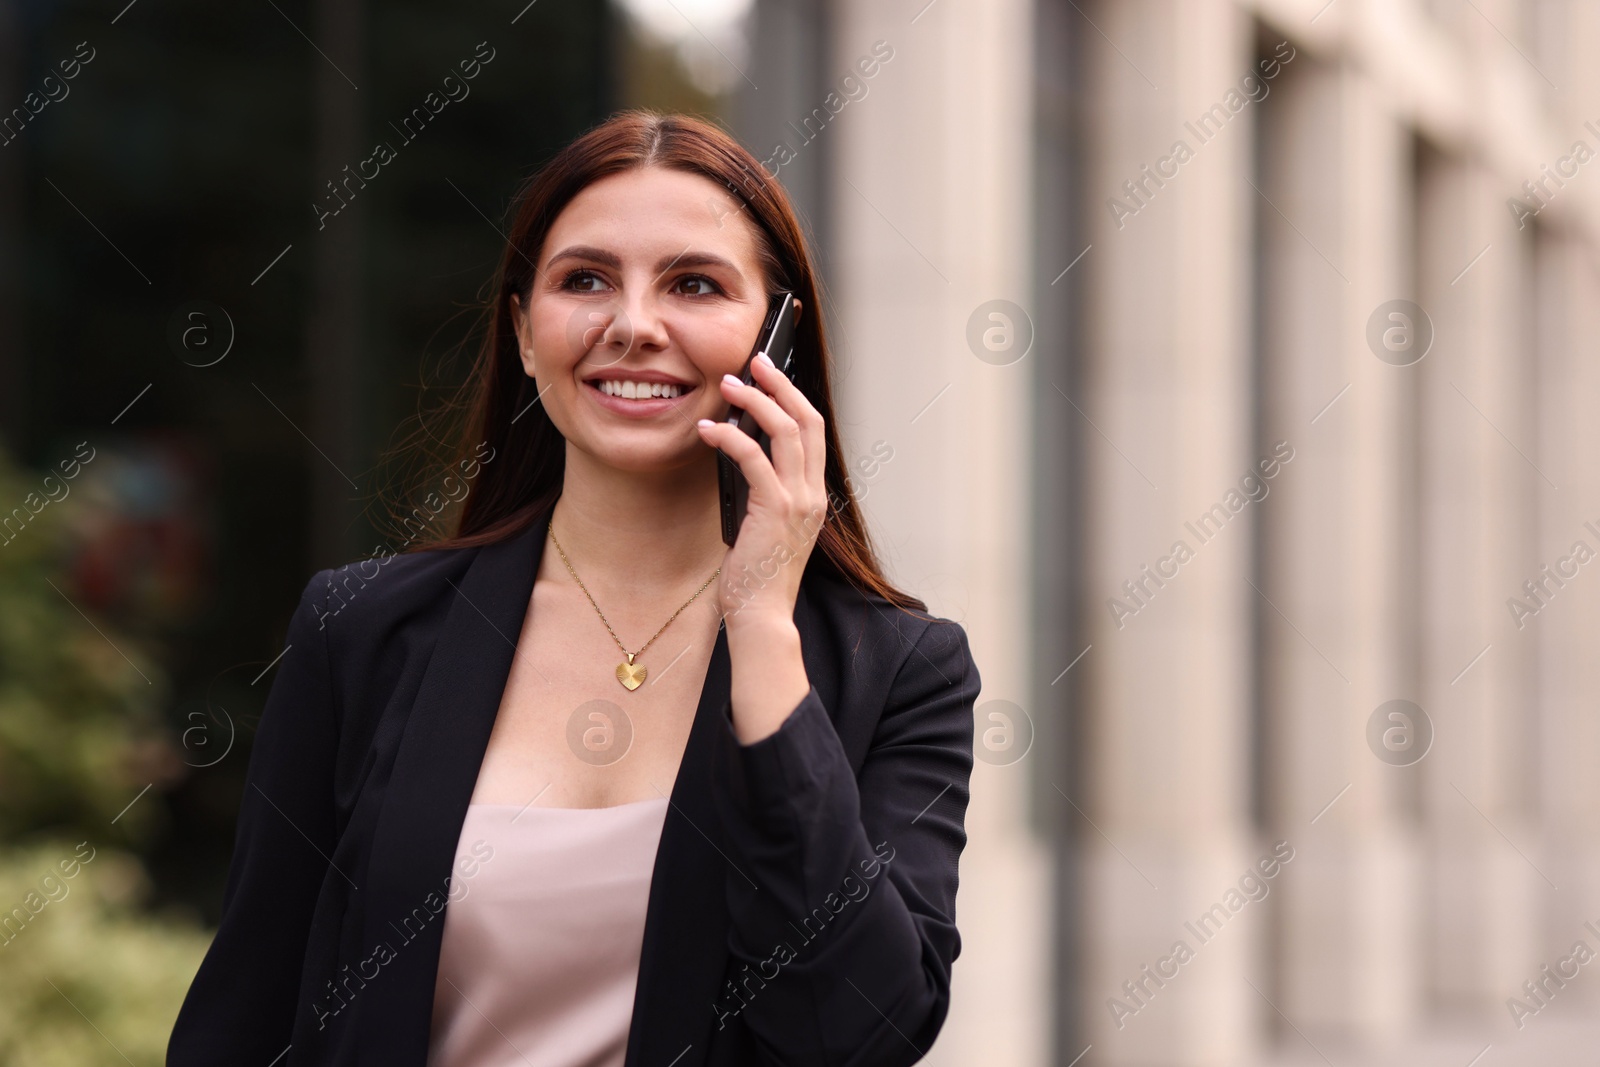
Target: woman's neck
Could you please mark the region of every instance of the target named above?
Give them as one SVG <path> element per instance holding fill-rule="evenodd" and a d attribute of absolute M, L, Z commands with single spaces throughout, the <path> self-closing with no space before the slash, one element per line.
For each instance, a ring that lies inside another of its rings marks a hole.
<path fill-rule="evenodd" d="M 554 530 L 566 554 L 590 588 L 631 589 L 631 599 L 649 599 L 678 592 L 688 582 L 698 587 L 720 563 L 726 547 L 721 541 L 715 457 L 668 472 L 628 472 L 599 463 L 568 445 L 562 493 L 553 511 Z"/>

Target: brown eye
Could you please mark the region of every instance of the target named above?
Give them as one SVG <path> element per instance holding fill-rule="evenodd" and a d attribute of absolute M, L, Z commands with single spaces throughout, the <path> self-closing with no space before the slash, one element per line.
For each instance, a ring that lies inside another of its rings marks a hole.
<path fill-rule="evenodd" d="M 594 292 L 598 290 L 601 279 L 592 271 L 585 269 L 578 269 L 567 274 L 563 280 L 561 287 L 568 290 L 580 292 Z"/>
<path fill-rule="evenodd" d="M 700 275 L 688 275 L 678 281 L 680 286 L 686 285 L 691 286 L 704 287 L 685 293 L 691 296 L 709 296 L 721 291 L 708 277 Z"/>

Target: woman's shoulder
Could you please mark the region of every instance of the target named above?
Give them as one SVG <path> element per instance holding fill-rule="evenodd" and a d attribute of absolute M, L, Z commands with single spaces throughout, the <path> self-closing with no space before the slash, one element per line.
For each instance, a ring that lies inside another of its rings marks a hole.
<path fill-rule="evenodd" d="M 302 593 L 300 610 L 310 615 L 319 630 L 336 627 L 350 634 L 364 629 L 383 632 L 408 618 L 426 614 L 452 594 L 452 583 L 459 584 L 477 550 L 472 548 L 445 548 L 381 555 L 322 570 L 312 576 Z"/>
<path fill-rule="evenodd" d="M 921 665 L 937 670 L 944 664 L 970 663 L 971 658 L 965 629 L 960 622 L 917 607 L 898 604 L 882 593 L 856 585 L 830 566 L 809 566 L 801 583 L 805 604 L 801 624 L 812 631 L 812 638 L 823 637 L 840 659 L 851 665 L 852 673 L 867 672 L 895 677 L 903 668 L 915 672 Z"/>

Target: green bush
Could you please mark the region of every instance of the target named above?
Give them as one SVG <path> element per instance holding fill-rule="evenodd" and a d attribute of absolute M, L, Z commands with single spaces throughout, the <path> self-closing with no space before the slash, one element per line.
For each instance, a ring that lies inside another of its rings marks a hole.
<path fill-rule="evenodd" d="M 0 1064 L 72 1067 L 161 1065 L 173 1021 L 211 936 L 190 915 L 154 915 L 148 909 L 150 882 L 136 849 L 149 843 L 164 823 L 163 786 L 183 768 L 160 711 L 170 694 L 154 656 L 82 602 L 66 573 L 84 524 L 94 521 L 87 470 L 60 502 L 42 503 L 43 476 L 17 470 L 0 453 L 0 520 L 13 515 L 10 526 L 0 525 Z"/>
<path fill-rule="evenodd" d="M 141 863 L 130 854 L 93 845 L 77 853 L 77 843 L 64 840 L 0 852 L 0 1063 L 47 1067 L 160 1067 L 174 1019 L 211 937 L 184 916 L 152 916 L 141 908 L 150 888 Z M 58 865 L 91 855 L 69 879 Z"/>
<path fill-rule="evenodd" d="M 0 527 L 0 842 L 43 831 L 80 839 L 142 841 L 161 824 L 161 784 L 182 768 L 159 713 L 169 696 L 163 672 L 132 636 L 120 633 L 82 604 L 65 572 L 77 537 L 74 521 L 85 514 L 85 489 L 99 472 L 85 468 L 61 502 L 43 503 L 45 476 L 19 472 L 0 454 L 0 518 L 23 515 Z M 110 822 L 147 785 L 158 779 L 155 789 L 114 825 Z"/>

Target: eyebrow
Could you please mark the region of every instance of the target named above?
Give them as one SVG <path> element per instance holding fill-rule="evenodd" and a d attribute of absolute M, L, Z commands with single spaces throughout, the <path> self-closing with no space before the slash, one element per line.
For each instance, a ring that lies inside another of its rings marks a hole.
<path fill-rule="evenodd" d="M 658 276 L 675 267 L 689 268 L 696 267 L 718 267 L 738 275 L 742 273 L 735 264 L 725 258 L 712 253 L 686 250 L 679 254 L 662 258 L 655 267 Z M 574 245 L 553 255 L 546 266 L 551 266 L 563 259 L 576 259 L 592 261 L 619 271 L 622 265 L 620 258 L 613 253 L 593 246 Z"/>

